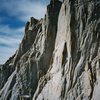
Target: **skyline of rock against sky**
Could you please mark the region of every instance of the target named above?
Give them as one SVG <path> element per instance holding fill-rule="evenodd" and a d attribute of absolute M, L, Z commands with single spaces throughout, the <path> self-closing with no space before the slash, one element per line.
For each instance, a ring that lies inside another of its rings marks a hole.
<path fill-rule="evenodd" d="M 46 6 L 49 2 L 49 0 L 0 0 L 0 5 L 1 3 L 0 8 L 0 64 L 6 63 L 5 62 L 9 57 L 13 55 L 18 47 L 18 46 L 21 41 L 24 34 L 24 27 L 26 23 L 29 19 L 29 18 L 33 16 L 34 17 L 38 19 L 43 18 L 46 11 Z"/>

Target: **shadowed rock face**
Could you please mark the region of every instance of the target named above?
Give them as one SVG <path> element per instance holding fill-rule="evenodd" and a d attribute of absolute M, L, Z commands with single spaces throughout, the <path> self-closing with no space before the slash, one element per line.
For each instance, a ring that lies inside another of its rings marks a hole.
<path fill-rule="evenodd" d="M 25 99 L 26 96 L 34 100 L 99 100 L 100 96 L 100 39 L 100 0 L 63 0 L 63 4 L 58 0 L 51 0 L 49 5 L 47 7 L 47 12 L 44 19 L 38 20 L 32 17 L 29 23 L 28 21 L 25 28 L 25 35 L 19 47 L 14 56 L 9 59 L 5 64 L 0 66 L 0 89 L 1 87 L 0 94 L 0 100 L 19 100 L 19 98 Z"/>
<path fill-rule="evenodd" d="M 15 69 L 15 68 L 13 65 L 14 56 L 16 55 L 14 55 L 8 59 L 4 65 L 0 65 L 0 89 L 3 88 L 4 85 L 7 81 L 9 77 Z"/>

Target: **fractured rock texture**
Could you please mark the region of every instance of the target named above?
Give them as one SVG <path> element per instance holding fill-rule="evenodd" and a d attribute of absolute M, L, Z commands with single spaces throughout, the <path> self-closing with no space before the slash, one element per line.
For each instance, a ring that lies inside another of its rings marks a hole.
<path fill-rule="evenodd" d="M 47 11 L 44 18 L 40 20 L 34 19 L 36 18 L 31 17 L 30 22 L 27 22 L 25 28 L 25 35 L 19 47 L 14 56 L 11 57 L 4 65 L 0 65 L 0 100 L 19 100 L 21 99 L 26 100 L 26 98 L 33 100 L 100 100 L 100 0 L 63 0 L 63 2 L 56 0 L 51 0 L 49 5 L 47 7 Z"/>

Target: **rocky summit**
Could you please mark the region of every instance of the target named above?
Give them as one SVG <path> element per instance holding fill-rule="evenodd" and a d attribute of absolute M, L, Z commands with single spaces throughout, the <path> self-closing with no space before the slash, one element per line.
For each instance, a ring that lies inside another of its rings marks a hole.
<path fill-rule="evenodd" d="M 25 28 L 25 34 L 19 47 L 19 48 L 13 56 L 7 60 L 5 64 L 0 65 L 0 100 L 100 100 L 100 0 L 63 0 L 62 2 L 58 0 L 50 0 L 50 4 L 48 4 L 46 13 L 43 19 L 38 20 L 33 17 L 30 18 L 30 21 L 27 22 Z"/>

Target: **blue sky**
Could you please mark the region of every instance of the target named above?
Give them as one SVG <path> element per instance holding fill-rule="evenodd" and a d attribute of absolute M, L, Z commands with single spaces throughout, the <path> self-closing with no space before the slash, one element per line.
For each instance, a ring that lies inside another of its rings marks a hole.
<path fill-rule="evenodd" d="M 46 11 L 46 6 L 49 2 L 49 0 L 0 0 L 0 64 L 6 63 L 5 62 L 8 58 L 14 54 L 18 47 L 20 42 L 21 42 L 22 38 L 24 34 L 24 30 L 25 24 L 29 19 L 32 16 L 38 19 L 42 18 L 44 15 Z"/>

